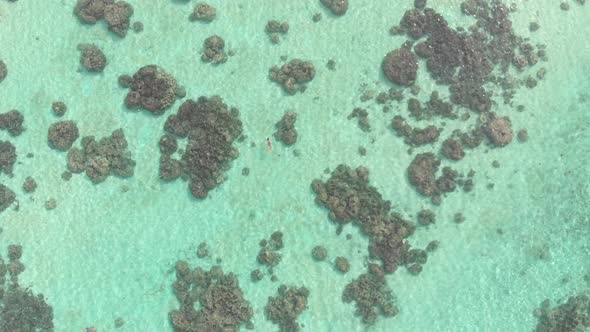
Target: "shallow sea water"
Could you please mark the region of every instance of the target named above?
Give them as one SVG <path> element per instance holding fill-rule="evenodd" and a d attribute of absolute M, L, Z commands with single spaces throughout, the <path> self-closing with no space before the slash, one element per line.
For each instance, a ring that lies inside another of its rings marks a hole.
<path fill-rule="evenodd" d="M 454 166 L 461 171 L 476 170 L 474 191 L 449 194 L 438 208 L 415 192 L 406 179 L 406 168 L 414 156 L 388 126 L 392 116 L 406 105 L 393 103 L 393 111 L 384 115 L 376 104 L 359 101 L 364 90 L 385 91 L 391 86 L 380 73 L 382 56 L 401 45 L 406 38 L 387 33 L 414 1 L 353 0 L 346 15 L 336 19 L 315 0 L 285 1 L 207 1 L 218 9 L 218 18 L 209 24 L 187 21 L 195 1 L 186 4 L 167 0 L 127 0 L 135 8 L 132 20 L 144 22 L 145 31 L 117 39 L 103 24 L 81 25 L 73 14 L 74 0 L 0 2 L 0 58 L 8 65 L 9 75 L 0 85 L 0 112 L 17 109 L 24 113 L 26 131 L 15 139 L 0 131 L 0 138 L 13 141 L 19 155 L 14 177 L 0 176 L 0 181 L 18 193 L 20 211 L 9 209 L 0 214 L 0 247 L 15 243 L 23 244 L 25 269 L 20 282 L 43 294 L 54 308 L 55 331 L 81 331 L 92 324 L 100 331 L 172 331 L 167 312 L 179 306 L 172 290 L 175 262 L 180 258 L 208 269 L 220 256 L 224 270 L 238 275 L 245 297 L 253 305 L 255 331 L 274 331 L 278 328 L 264 318 L 264 304 L 282 283 L 310 288 L 308 308 L 298 319 L 306 331 L 531 331 L 538 322 L 531 312 L 546 298 L 556 301 L 590 289 L 583 276 L 590 273 L 590 29 L 590 8 L 571 1 L 571 10 L 562 11 L 554 0 L 515 1 L 519 10 L 511 16 L 516 34 L 547 45 L 548 60 L 546 78 L 534 89 L 519 88 L 513 105 L 526 105 L 523 113 L 499 103 L 492 110 L 510 117 L 515 130 L 526 128 L 530 137 L 527 143 L 514 142 L 500 150 L 479 147 Z M 368 240 L 349 224 L 338 237 L 325 209 L 316 205 L 309 185 L 314 178 L 328 179 L 323 170 L 340 164 L 368 166 L 371 183 L 407 218 L 423 208 L 433 208 L 438 223 L 418 230 L 409 240 L 413 247 L 422 248 L 431 240 L 439 240 L 442 246 L 430 256 L 420 276 L 411 276 L 404 268 L 387 277 L 401 312 L 394 318 L 381 318 L 369 329 L 354 314 L 354 305 L 341 302 L 343 287 L 364 271 Z M 180 99 L 162 117 L 126 110 L 123 101 L 127 91 L 118 86 L 117 77 L 154 63 L 169 71 L 187 90 L 187 98 L 220 95 L 228 105 L 239 108 L 247 140 L 237 144 L 240 154 L 226 174 L 228 179 L 203 201 L 192 199 L 184 181 L 165 183 L 158 179 L 158 141 L 167 115 L 177 111 Z M 50 110 L 51 102 L 62 99 L 69 107 L 64 119 L 76 120 L 82 135 L 102 136 L 123 127 L 136 165 L 134 178 L 124 179 L 112 177 L 97 186 L 78 174 L 67 183 L 59 177 L 66 167 L 66 155 L 47 147 L 47 127 L 56 120 Z M 281 62 L 282 55 L 314 62 L 317 74 L 304 93 L 289 97 L 268 78 L 268 68 Z M 283 261 L 274 269 L 279 281 L 250 282 L 250 272 L 257 267 L 258 242 L 278 229 L 284 233 Z M 273 154 L 266 154 L 264 141 L 284 112 L 296 110 L 299 141 L 289 149 L 275 141 Z M 77 43 L 97 43 L 110 60 L 103 74 L 91 75 L 80 69 Z M 200 62 L 202 40 L 213 34 L 221 35 L 235 54 L 225 64 L 214 66 Z M 344 256 L 350 260 L 351 271 L 342 276 L 328 263 L 314 263 L 309 252 L 317 243 L 326 246 L 331 257 Z M 428 1 L 453 26 L 472 24 L 472 20 L 461 15 L 459 0 Z M 263 28 L 269 19 L 286 20 L 291 25 L 288 35 L 277 45 L 271 44 Z M 372 130 L 366 134 L 347 115 L 357 106 L 367 107 Z M 417 83 L 423 88 L 417 98 L 425 100 L 435 87 L 422 67 Z M 29 196 L 20 187 L 29 174 L 40 184 L 36 192 Z M 206 240 L 212 257 L 198 260 L 195 249 Z M 57 209 L 47 211 L 43 203 L 50 198 L 57 199 Z M 454 224 L 453 215 L 460 210 L 466 217 L 464 224 Z M 527 28 L 532 20 L 540 23 L 540 30 L 531 34 Z M 336 71 L 327 70 L 325 63 L 332 58 L 336 63 Z M 126 320 L 122 328 L 113 327 L 117 316 Z M 324 17 L 316 24 L 310 18 L 319 11 Z M 360 144 L 368 149 L 365 158 L 357 154 Z M 250 176 L 241 176 L 242 167 L 250 167 Z M 498 160 L 501 168 L 492 168 L 492 160 Z"/>

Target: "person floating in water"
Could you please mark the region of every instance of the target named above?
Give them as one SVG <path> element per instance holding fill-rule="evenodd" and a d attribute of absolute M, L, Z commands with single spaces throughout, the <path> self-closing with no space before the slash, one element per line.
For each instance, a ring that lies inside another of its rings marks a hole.
<path fill-rule="evenodd" d="M 272 143 L 270 139 L 270 137 L 267 137 L 266 139 L 267 153 L 272 153 Z"/>

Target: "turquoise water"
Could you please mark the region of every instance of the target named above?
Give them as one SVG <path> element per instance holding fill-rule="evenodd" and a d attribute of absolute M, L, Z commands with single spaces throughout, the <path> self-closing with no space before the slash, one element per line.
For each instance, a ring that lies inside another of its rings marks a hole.
<path fill-rule="evenodd" d="M 81 331 L 92 324 L 99 331 L 172 331 L 167 312 L 179 307 L 171 287 L 175 279 L 174 264 L 179 258 L 208 269 L 221 257 L 223 270 L 237 274 L 246 299 L 253 305 L 255 331 L 273 331 L 278 329 L 264 317 L 264 304 L 281 283 L 309 288 L 308 308 L 298 319 L 306 331 L 530 331 L 538 322 L 531 312 L 546 298 L 557 301 L 590 289 L 583 276 L 590 273 L 590 111 L 590 14 L 588 4 L 581 6 L 571 1 L 571 9 L 563 12 L 555 0 L 515 1 L 519 10 L 511 15 L 515 33 L 547 45 L 548 62 L 537 65 L 547 68 L 546 78 L 534 89 L 518 89 L 513 105 L 526 105 L 523 113 L 499 103 L 492 110 L 510 117 L 515 130 L 526 128 L 530 137 L 527 143 L 514 142 L 500 150 L 480 147 L 452 166 L 462 171 L 476 170 L 474 191 L 449 194 L 438 208 L 417 193 L 406 180 L 406 168 L 414 156 L 388 126 L 392 116 L 406 105 L 393 103 L 393 111 L 384 114 L 374 102 L 361 103 L 360 96 L 367 90 L 386 91 L 391 86 L 380 73 L 382 56 L 403 44 L 405 37 L 387 33 L 414 1 L 353 1 L 345 16 L 334 18 L 316 1 L 208 1 L 219 10 L 217 19 L 209 24 L 187 21 L 194 4 L 163 0 L 128 0 L 134 7 L 133 21 L 143 21 L 145 30 L 120 39 L 108 31 L 105 24 L 81 25 L 73 14 L 74 0 L 0 1 L 0 58 L 7 64 L 9 75 L 0 85 L 0 113 L 16 108 L 24 114 L 26 131 L 15 139 L 0 131 L 0 139 L 13 141 L 19 155 L 13 178 L 1 174 L 0 181 L 17 192 L 20 210 L 9 209 L 0 214 L 0 244 L 22 243 L 26 269 L 19 282 L 45 295 L 54 310 L 55 331 Z M 422 248 L 436 238 L 442 246 L 430 256 L 420 276 L 412 276 L 403 268 L 387 277 L 401 312 L 394 318 L 381 318 L 369 329 L 354 314 L 354 305 L 341 302 L 343 287 L 365 271 L 368 239 L 349 224 L 338 237 L 325 209 L 316 205 L 309 185 L 314 178 L 327 179 L 324 168 L 334 169 L 340 162 L 355 167 L 362 164 L 370 169 L 370 182 L 407 218 L 423 208 L 431 208 L 437 214 L 437 224 L 419 229 L 409 240 L 413 247 Z M 177 111 L 180 99 L 166 114 L 158 117 L 126 110 L 123 102 L 127 91 L 117 86 L 118 75 L 130 74 L 146 64 L 158 64 L 185 86 L 189 97 L 220 95 L 228 105 L 239 108 L 247 140 L 236 145 L 241 154 L 226 173 L 228 179 L 201 202 L 192 198 L 184 181 L 165 183 L 158 179 L 159 141 L 167 115 Z M 124 179 L 110 177 L 98 186 L 77 174 L 67 183 L 59 176 L 66 168 L 66 154 L 47 147 L 47 127 L 57 120 L 49 108 L 58 99 L 69 105 L 64 119 L 76 121 L 82 135 L 104 136 L 123 127 L 136 165 L 134 178 Z M 278 85 L 268 79 L 268 71 L 284 55 L 313 62 L 317 75 L 302 95 L 286 96 Z M 258 242 L 276 230 L 284 232 L 283 261 L 274 269 L 279 281 L 250 282 L 250 273 L 257 265 Z M 275 142 L 273 153 L 268 155 L 264 142 L 284 112 L 297 111 L 298 142 L 291 148 Z M 217 33 L 236 54 L 216 67 L 199 61 L 203 39 Z M 110 61 L 102 74 L 92 75 L 80 70 L 78 43 L 95 43 Z M 316 263 L 309 257 L 312 246 L 325 245 L 331 260 L 340 255 L 350 259 L 351 271 L 342 276 L 328 263 Z M 474 22 L 461 15 L 459 0 L 441 0 L 428 3 L 454 26 Z M 269 19 L 289 21 L 290 31 L 278 45 L 271 44 L 263 28 Z M 372 130 L 366 134 L 347 115 L 357 106 L 367 107 Z M 434 86 L 423 69 L 416 80 L 422 89 L 417 98 L 426 101 Z M 40 187 L 29 196 L 20 189 L 29 174 L 36 179 Z M 206 240 L 212 257 L 198 260 L 195 249 Z M 56 198 L 58 208 L 46 211 L 44 204 L 48 198 Z M 454 224 L 453 215 L 461 210 L 467 221 Z M 540 30 L 531 34 L 528 29 L 530 21 L 540 22 Z M 319 11 L 324 17 L 316 24 L 310 18 Z M 331 58 L 337 63 L 335 72 L 325 65 Z M 126 321 L 119 329 L 113 324 L 119 316 Z M 358 146 L 367 147 L 367 156 L 359 156 Z M 250 176 L 241 176 L 242 167 L 250 167 Z M 414 152 L 433 150 L 426 146 Z M 491 167 L 496 159 L 501 168 Z"/>

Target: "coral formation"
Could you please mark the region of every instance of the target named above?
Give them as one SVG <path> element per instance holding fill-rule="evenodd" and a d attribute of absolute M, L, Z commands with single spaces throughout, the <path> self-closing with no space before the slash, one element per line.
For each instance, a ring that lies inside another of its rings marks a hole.
<path fill-rule="evenodd" d="M 227 60 L 227 56 L 225 50 L 225 42 L 223 38 L 217 35 L 209 36 L 204 42 L 203 47 L 203 52 L 201 57 L 202 61 L 217 64 L 225 63 Z"/>
<path fill-rule="evenodd" d="M 25 270 L 25 266 L 20 261 L 22 254 L 22 247 L 19 245 L 8 245 L 8 255 L 9 261 L 5 262 L 0 256 L 0 331 L 12 331 L 17 332 L 34 331 L 47 332 L 54 331 L 53 318 L 53 308 L 47 303 L 43 294 L 34 294 L 30 288 L 24 288 L 19 285 L 18 278 L 19 274 Z"/>
<path fill-rule="evenodd" d="M 305 84 L 311 81 L 315 76 L 315 68 L 312 63 L 298 59 L 294 59 L 280 67 L 274 66 L 269 70 L 269 76 L 271 80 L 281 85 L 286 93 L 293 95 L 298 91 L 303 92 L 306 88 Z"/>
<path fill-rule="evenodd" d="M 0 59 L 0 83 L 7 77 L 8 73 L 7 66 L 4 61 Z"/>
<path fill-rule="evenodd" d="M 279 42 L 282 35 L 283 37 L 288 33 L 289 27 L 289 26 L 288 22 L 280 22 L 276 20 L 271 20 L 267 22 L 265 29 L 265 30 L 271 41 L 271 42 L 275 44 Z"/>
<path fill-rule="evenodd" d="M 285 113 L 279 122 L 277 122 L 275 126 L 277 130 L 274 134 L 274 138 L 282 142 L 286 145 L 292 145 L 296 143 L 298 135 L 297 131 L 295 128 L 295 123 L 297 119 L 297 113 L 290 111 Z"/>
<path fill-rule="evenodd" d="M 349 260 L 344 257 L 339 257 L 341 256 L 335 258 L 335 266 L 338 271 L 344 274 L 345 273 L 347 273 L 350 269 L 350 265 Z"/>
<path fill-rule="evenodd" d="M 454 192 L 457 186 L 462 186 L 467 191 L 468 186 L 472 185 L 469 180 L 465 181 L 462 179 L 460 174 L 449 167 L 443 167 L 441 176 L 437 178 L 436 174 L 441 163 L 433 153 L 428 152 L 417 154 L 414 158 L 407 170 L 409 180 L 411 185 L 413 185 L 419 193 L 432 198 L 433 203 L 440 203 L 442 193 Z"/>
<path fill-rule="evenodd" d="M 57 102 L 53 102 L 51 108 L 54 114 L 59 117 L 63 116 L 67 111 L 67 107 L 65 103 L 61 101 L 55 101 Z"/>
<path fill-rule="evenodd" d="M 280 251 L 284 247 L 283 238 L 283 233 L 279 231 L 276 231 L 271 234 L 271 236 L 269 240 L 264 239 L 260 241 L 260 249 L 257 258 L 258 263 L 264 265 L 268 267 L 268 271 L 272 274 L 272 268 L 277 265 L 278 265 L 282 258 Z"/>
<path fill-rule="evenodd" d="M 94 24 L 103 18 L 107 24 L 110 31 L 121 37 L 125 37 L 130 26 L 130 18 L 133 14 L 133 7 L 125 1 L 103 0 L 78 0 L 74 8 L 74 13 L 83 24 Z"/>
<path fill-rule="evenodd" d="M 79 131 L 77 126 L 75 122 L 70 120 L 56 122 L 50 125 L 48 132 L 48 142 L 50 147 L 62 151 L 67 151 L 79 137 Z"/>
<path fill-rule="evenodd" d="M 348 8 L 348 0 L 320 0 L 321 3 L 327 8 L 335 15 L 337 16 L 341 16 L 345 14 L 347 12 Z"/>
<path fill-rule="evenodd" d="M 564 303 L 552 309 L 549 300 L 543 301 L 540 308 L 535 311 L 535 314 L 539 320 L 535 332 L 572 332 L 584 330 L 590 326 L 590 296 L 582 294 L 576 296 L 572 296 Z"/>
<path fill-rule="evenodd" d="M 444 141 L 442 145 L 442 154 L 447 158 L 453 160 L 458 160 L 462 159 L 465 155 L 464 151 L 463 146 L 459 140 L 454 140 L 456 139 L 449 138 Z"/>
<path fill-rule="evenodd" d="M 4 141 L 0 140 L 0 174 L 4 173 L 11 176 L 13 171 L 14 165 L 16 163 L 17 155 L 15 146 L 9 141 Z"/>
<path fill-rule="evenodd" d="M 309 290 L 304 287 L 288 287 L 285 285 L 281 285 L 278 289 L 278 294 L 273 297 L 269 297 L 265 310 L 266 318 L 279 326 L 279 331 L 284 332 L 296 332 L 300 330 L 300 327 L 297 321 L 298 316 L 307 308 L 307 299 L 309 295 Z"/>
<path fill-rule="evenodd" d="M 508 117 L 498 117 L 495 113 L 491 112 L 488 117 L 486 122 L 482 125 L 482 129 L 485 134 L 492 143 L 496 146 L 504 146 L 508 144 L 512 141 L 513 133 L 511 127 L 511 123 Z"/>
<path fill-rule="evenodd" d="M 356 314 L 362 317 L 364 323 L 370 325 L 375 323 L 379 314 L 388 317 L 395 316 L 398 312 L 398 308 L 394 305 L 392 294 L 384 278 L 370 273 L 366 273 L 361 275 L 346 286 L 342 297 L 344 302 L 348 303 L 354 301 L 356 305 Z"/>
<path fill-rule="evenodd" d="M 172 310 L 169 314 L 170 320 L 176 332 L 193 332 L 238 331 L 243 324 L 252 330 L 253 326 L 251 321 L 253 310 L 244 298 L 238 280 L 233 273 L 225 274 L 220 266 L 214 266 L 208 272 L 198 267 L 191 271 L 186 261 L 176 261 L 176 280 L 173 285 L 174 292 L 180 304 L 180 309 Z"/>
<path fill-rule="evenodd" d="M 436 217 L 433 211 L 428 209 L 426 209 L 418 212 L 417 218 L 418 224 L 426 226 L 435 223 Z"/>
<path fill-rule="evenodd" d="M 190 180 L 189 187 L 192 195 L 196 198 L 205 198 L 210 190 L 216 187 L 224 181 L 223 172 L 229 168 L 230 164 L 239 154 L 238 150 L 233 147 L 233 143 L 242 134 L 242 124 L 239 118 L 239 111 L 235 108 L 228 108 L 219 95 L 208 98 L 202 96 L 196 101 L 189 99 L 182 104 L 177 113 L 169 116 L 164 124 L 164 128 L 168 133 L 181 138 L 188 138 L 188 142 L 180 160 L 176 160 L 169 157 L 161 159 L 160 168 L 160 176 L 170 177 L 166 175 L 166 171 L 174 170 L 173 174 L 179 176 L 183 174 Z"/>
<path fill-rule="evenodd" d="M 20 112 L 16 110 L 12 110 L 5 113 L 0 113 L 0 130 L 6 130 L 12 136 L 17 136 L 21 134 L 24 130 L 23 125 L 24 120 L 24 116 Z"/>
<path fill-rule="evenodd" d="M 190 21 L 199 21 L 210 22 L 214 20 L 216 16 L 216 8 L 206 3 L 197 3 L 194 8 L 193 11 L 189 17 Z"/>
<path fill-rule="evenodd" d="M 36 182 L 32 177 L 28 176 L 25 180 L 23 184 L 23 190 L 28 193 L 31 193 L 35 191 L 37 187 L 38 186 Z"/>
<path fill-rule="evenodd" d="M 358 120 L 358 124 L 362 131 L 369 132 L 371 127 L 368 120 L 368 114 L 367 110 L 362 108 L 357 107 L 353 109 L 353 111 L 347 117 L 349 120 L 353 118 L 357 118 Z"/>
<path fill-rule="evenodd" d="M 93 183 L 99 183 L 105 181 L 109 175 L 113 175 L 121 177 L 131 177 L 134 173 L 135 161 L 131 159 L 130 154 L 127 149 L 128 144 L 122 129 L 118 129 L 113 131 L 109 137 L 104 137 L 97 141 L 94 136 L 87 136 L 82 138 L 81 143 L 82 149 L 76 148 L 72 148 L 68 151 L 67 158 L 67 163 L 68 171 L 72 173 L 80 173 L 84 172 Z"/>
<path fill-rule="evenodd" d="M 328 255 L 327 250 L 325 247 L 321 246 L 315 246 L 312 250 L 312 256 L 314 260 L 319 261 L 324 261 L 327 257 Z"/>
<path fill-rule="evenodd" d="M 405 138 L 404 142 L 409 145 L 414 146 L 419 146 L 433 143 L 437 141 L 442 130 L 438 128 L 433 125 L 429 125 L 423 128 L 412 128 L 402 116 L 396 115 L 392 120 L 391 126 L 398 136 Z"/>
<path fill-rule="evenodd" d="M 92 44 L 79 44 L 77 47 L 81 53 L 80 58 L 80 63 L 87 71 L 92 72 L 102 72 L 107 64 L 107 59 L 105 55 L 96 45 Z"/>
<path fill-rule="evenodd" d="M 417 58 L 415 56 L 411 51 L 405 48 L 400 48 L 388 53 L 385 57 L 382 64 L 382 69 L 385 76 L 393 83 L 404 86 L 410 86 L 415 82 L 417 74 L 418 66 Z"/>
<path fill-rule="evenodd" d="M 0 183 L 0 213 L 2 212 L 12 205 L 16 200 L 16 195 L 11 189 L 4 185 Z"/>
<path fill-rule="evenodd" d="M 119 83 L 128 84 L 131 90 L 127 95 L 125 99 L 125 104 L 128 109 L 137 109 L 141 108 L 153 114 L 158 115 L 162 114 L 176 101 L 176 95 L 177 83 L 175 79 L 163 69 L 156 65 L 147 65 L 139 69 L 133 76 L 130 82 L 127 77 L 119 77 Z"/>
<path fill-rule="evenodd" d="M 329 215 L 330 219 L 340 224 L 351 222 L 357 224 L 370 240 L 369 250 L 372 258 L 381 260 L 384 268 L 388 273 L 395 271 L 398 265 L 403 265 L 409 246 L 404 239 L 413 233 L 414 226 L 396 214 L 390 213 L 391 203 L 382 199 L 380 193 L 373 187 L 368 184 L 368 170 L 362 166 L 354 170 L 344 165 L 339 165 L 326 183 L 316 179 L 312 183 L 312 188 L 316 195 L 316 202 L 330 210 Z"/>

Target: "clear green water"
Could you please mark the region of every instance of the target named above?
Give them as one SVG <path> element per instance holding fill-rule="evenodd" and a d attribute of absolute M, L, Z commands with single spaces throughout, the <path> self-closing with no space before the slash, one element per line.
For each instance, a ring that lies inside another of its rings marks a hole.
<path fill-rule="evenodd" d="M 387 33 L 413 1 L 354 0 L 346 16 L 333 18 L 315 1 L 250 0 L 246 1 L 208 1 L 218 9 L 218 19 L 210 24 L 190 23 L 187 18 L 193 5 L 164 0 L 128 0 L 136 8 L 132 19 L 144 22 L 145 30 L 122 39 L 112 36 L 103 24 L 83 27 L 73 15 L 74 0 L 21 1 L 0 1 L 0 57 L 8 64 L 9 76 L 0 86 L 0 113 L 16 108 L 25 114 L 26 133 L 12 140 L 20 154 L 13 179 L 1 175 L 0 181 L 17 192 L 21 210 L 1 213 L 0 244 L 22 243 L 27 270 L 20 276 L 21 283 L 45 295 L 54 309 L 56 331 L 80 331 L 92 324 L 100 331 L 171 331 L 167 313 L 179 305 L 171 290 L 174 261 L 184 258 L 194 265 L 209 267 L 221 256 L 223 269 L 237 274 L 246 297 L 255 309 L 255 331 L 273 331 L 277 328 L 264 318 L 263 307 L 281 282 L 310 288 L 309 307 L 299 319 L 307 331 L 363 331 L 367 329 L 354 314 L 354 305 L 341 302 L 343 286 L 363 272 L 368 240 L 350 225 L 337 237 L 324 209 L 315 205 L 309 183 L 340 163 L 368 166 L 371 183 L 406 217 L 431 204 L 408 184 L 404 171 L 413 157 L 388 126 L 392 113 L 385 114 L 373 103 L 367 103 L 372 131 L 366 134 L 345 117 L 360 103 L 363 83 L 379 92 L 389 87 L 378 70 L 383 56 L 406 40 Z M 590 24 L 590 7 L 573 4 L 567 13 L 553 0 L 520 1 L 511 21 L 517 34 L 548 45 L 547 77 L 535 89 L 519 89 L 514 101 L 527 107 L 523 113 L 498 105 L 493 110 L 510 116 L 515 129 L 528 128 L 529 142 L 497 149 L 478 148 L 456 166 L 459 170 L 477 169 L 474 192 L 450 194 L 436 210 L 438 224 L 420 229 L 408 240 L 419 249 L 435 238 L 442 245 L 431 257 L 417 278 L 402 269 L 387 277 L 401 311 L 394 319 L 380 319 L 370 331 L 530 331 L 537 324 L 532 312 L 544 298 L 558 300 L 588 289 L 582 275 L 590 273 Z M 190 98 L 220 94 L 228 105 L 239 107 L 247 140 L 239 144 L 240 156 L 227 173 L 228 180 L 203 201 L 192 200 L 184 182 L 162 183 L 158 178 L 158 142 L 166 116 L 177 109 L 179 101 L 162 117 L 126 111 L 123 102 L 126 91 L 118 87 L 117 77 L 151 63 L 161 65 L 186 87 Z M 122 126 L 137 164 L 133 179 L 112 178 L 97 186 L 81 175 L 64 182 L 59 176 L 65 168 L 65 154 L 47 148 L 47 127 L 56 120 L 49 108 L 55 100 L 63 100 L 70 108 L 64 118 L 76 120 L 82 135 L 103 136 Z M 267 79 L 269 67 L 279 63 L 282 55 L 306 59 L 316 64 L 317 74 L 305 93 L 286 97 L 278 86 Z M 249 273 L 257 267 L 258 241 L 278 229 L 284 232 L 283 260 L 274 270 L 280 281 L 251 283 Z M 298 112 L 299 141 L 292 149 L 276 144 L 272 156 L 266 153 L 263 140 L 274 132 L 274 124 L 287 109 Z M 97 43 L 110 60 L 103 74 L 89 75 L 79 71 L 77 43 Z M 236 54 L 220 67 L 203 64 L 199 58 L 203 39 L 217 33 Z M 332 257 L 349 257 L 352 271 L 342 276 L 328 264 L 313 263 L 308 253 L 315 244 L 324 244 Z M 279 45 L 272 45 L 263 30 L 268 19 L 288 20 L 291 30 Z M 429 1 L 454 26 L 470 21 L 460 15 L 459 0 Z M 28 197 L 20 188 L 25 177 L 31 175 L 40 183 L 36 192 Z M 422 88 L 419 99 L 426 100 L 433 86 L 424 70 L 417 82 Z M 195 249 L 202 240 L 207 241 L 213 258 L 198 260 Z M 43 203 L 50 197 L 57 199 L 58 208 L 47 212 Z M 451 217 L 462 210 L 466 222 L 457 226 Z M 534 19 L 542 28 L 531 35 L 527 25 Z M 330 59 L 336 60 L 337 71 L 329 71 L 324 64 Z M 119 316 L 125 319 L 125 326 L 115 329 L 113 321 Z M 358 156 L 358 145 L 367 146 L 367 157 Z M 324 15 L 318 24 L 310 19 L 317 11 Z M 250 167 L 250 176 L 241 176 L 242 167 Z M 550 253 L 547 259 L 538 259 L 539 252 Z M 492 168 L 492 160 L 499 160 L 501 168 Z M 485 187 L 489 182 L 496 183 L 492 191 Z M 0 139 L 10 138 L 6 132 L 0 132 Z"/>

